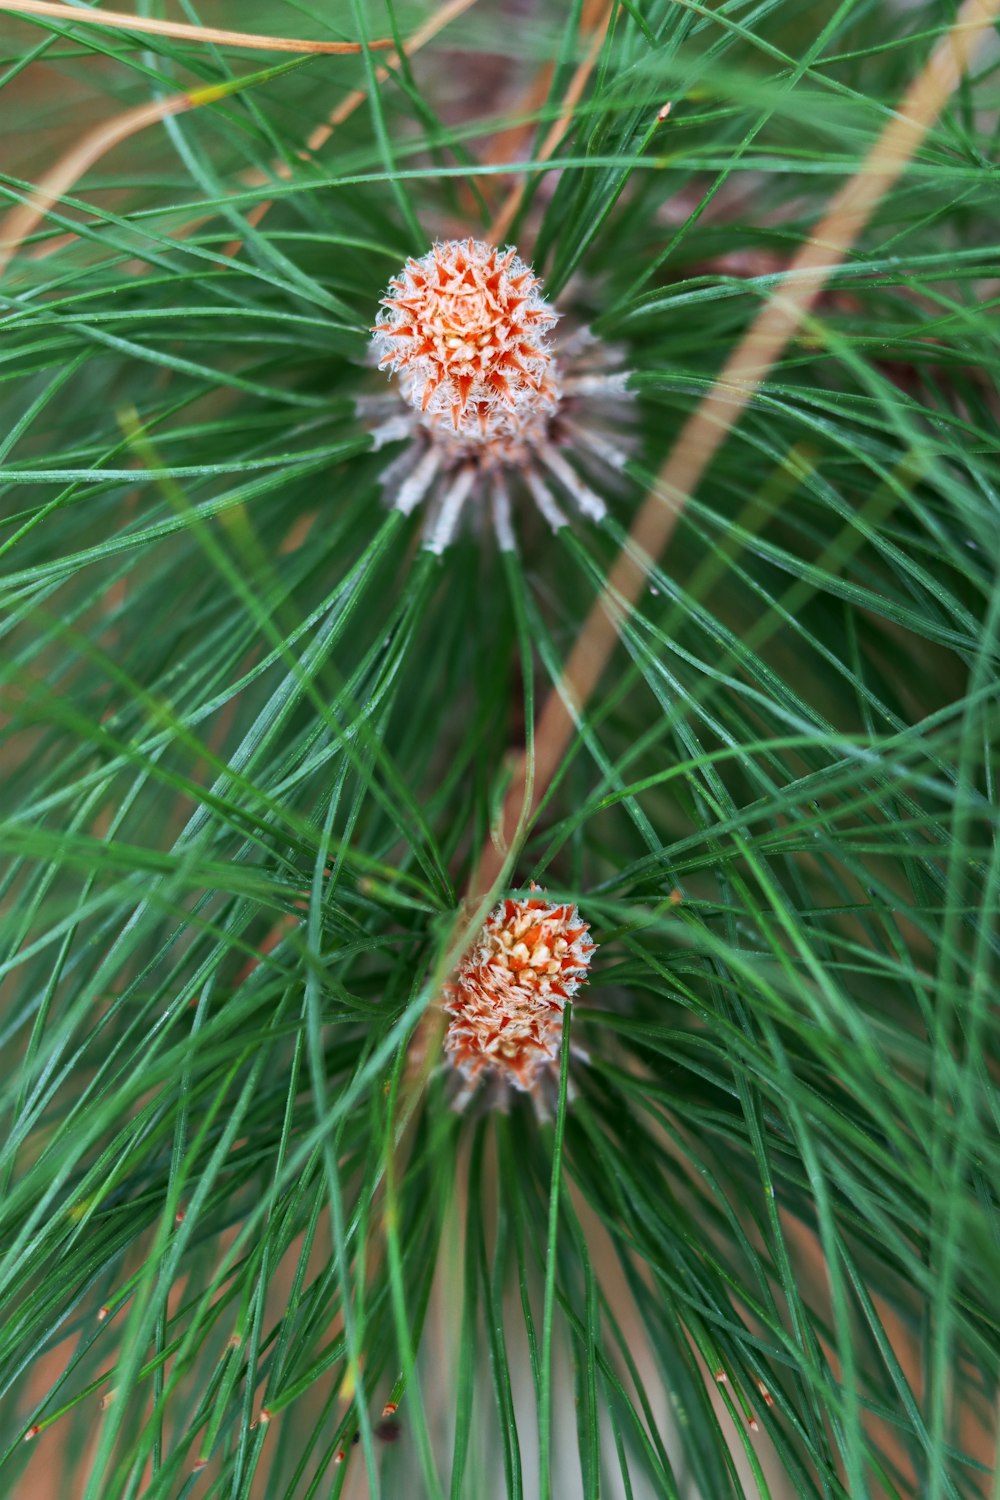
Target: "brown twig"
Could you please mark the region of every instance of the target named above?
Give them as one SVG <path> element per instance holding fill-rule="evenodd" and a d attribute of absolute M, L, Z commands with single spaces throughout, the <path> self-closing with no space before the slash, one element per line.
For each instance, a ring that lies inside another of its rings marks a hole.
<path fill-rule="evenodd" d="M 23 242 L 51 208 L 95 162 L 113 147 L 152 124 L 235 91 L 246 80 L 180 92 L 168 98 L 137 106 L 96 127 L 65 155 L 38 183 L 30 199 L 11 211 L 0 224 L 0 275 Z M 472 6 L 477 0 L 449 0 L 415 32 L 402 49 L 408 56 L 418 50 L 454 18 Z M 316 152 L 334 131 L 367 97 L 364 90 L 353 90 L 326 121 L 308 139 L 306 152 Z M 0 9 L 38 9 L 43 0 L 0 0 Z M 272 179 L 265 173 L 255 168 L 239 179 L 244 186 L 262 185 Z M 184 32 L 196 32 L 202 39 L 242 36 L 186 26 Z M 49 5 L 47 9 L 68 10 L 73 19 L 98 19 L 96 13 L 79 11 L 75 8 Z M 400 62 L 398 53 L 375 73 L 379 83 L 389 76 L 389 69 Z M 257 206 L 248 218 L 256 225 L 271 206 L 271 200 Z M 285 180 L 291 175 L 287 162 L 274 163 L 273 174 Z M 194 229 L 212 214 L 189 221 L 178 234 Z M 136 22 L 138 29 L 157 29 L 162 23 Z M 359 44 L 337 44 L 336 49 L 360 51 Z M 308 50 L 312 44 L 289 46 L 281 50 Z M 227 253 L 234 253 L 241 243 L 238 239 L 226 247 Z M 334 44 L 319 44 L 321 50 L 329 51 Z M 102 20 L 114 13 L 106 12 L 98 18 Z M 76 236 L 61 237 L 60 244 Z"/>
<path fill-rule="evenodd" d="M 481 164 L 495 166 L 507 160 L 518 160 L 525 155 L 532 135 L 536 127 L 536 116 L 543 107 L 550 93 L 556 68 L 555 61 L 548 60 L 541 64 L 510 106 L 508 112 L 517 122 L 492 132 L 480 155 Z M 580 33 L 584 36 L 593 29 L 605 7 L 606 0 L 585 0 L 580 19 Z M 475 185 L 483 201 L 489 203 L 501 180 L 495 175 L 479 177 Z M 470 214 L 474 213 L 476 200 L 472 182 L 463 186 L 463 199 Z"/>
<path fill-rule="evenodd" d="M 604 43 L 613 8 L 611 3 L 603 4 L 593 24 L 594 30 L 586 55 L 577 68 L 563 97 L 560 115 L 547 132 L 538 153 L 537 165 L 545 164 L 552 156 L 573 118 L 573 113 L 585 89 L 595 63 Z M 527 176 L 521 176 L 508 195 L 491 224 L 488 237 L 491 243 L 498 244 L 502 242 L 519 210 L 527 189 Z M 586 29 L 587 16 L 585 11 L 581 29 Z"/>
<path fill-rule="evenodd" d="M 448 0 L 403 45 L 402 53 L 396 52 L 376 70 L 375 79 L 378 84 L 385 82 L 401 61 L 401 56 L 411 57 L 453 20 L 473 6 L 477 0 Z M 308 138 L 304 149 L 298 152 L 299 159 L 306 160 L 323 147 L 336 128 L 343 124 L 367 98 L 366 90 L 356 89 L 349 92 L 324 123 L 317 127 Z M 240 176 L 241 185 L 250 187 L 264 185 L 274 177 L 284 180 L 290 179 L 292 170 L 289 163 L 283 160 L 273 163 L 270 175 L 255 168 Z M 251 227 L 257 226 L 274 204 L 272 199 L 257 204 L 246 217 Z M 240 238 L 226 244 L 223 254 L 230 255 L 237 253 L 243 243 Z"/>
<path fill-rule="evenodd" d="M 248 49 L 321 54 L 358 54 L 364 49 L 359 42 L 337 42 L 278 37 L 264 34 L 245 33 L 129 15 L 121 12 L 99 9 L 85 9 L 51 0 L 0 0 L 0 11 L 69 21 L 75 24 L 89 24 L 204 43 L 211 42 Z M 384 50 L 394 45 L 392 38 L 381 38 L 364 44 L 370 49 Z"/>
<path fill-rule="evenodd" d="M 511 792 L 520 792 L 512 830 L 508 824 L 508 814 L 515 806 L 510 794 L 504 800 L 500 829 L 493 829 L 485 845 L 438 967 L 443 979 L 460 960 L 477 934 L 499 882 L 513 862 L 537 800 L 532 795 L 532 761 L 527 751 L 520 756 Z M 409 1043 L 405 1085 L 400 1096 L 400 1119 L 409 1122 L 435 1064 L 444 1029 L 444 1014 L 436 1004 L 425 1011 Z M 549 159 L 572 116 L 600 51 L 612 17 L 612 4 L 603 3 L 588 51 L 570 81 L 558 119 L 546 135 L 538 155 L 540 162 Z M 525 194 L 526 177 L 512 188 L 490 228 L 489 237 L 496 244 L 507 232 Z M 588 10 L 584 10 L 583 23 L 588 19 Z M 489 874 L 489 879 L 481 879 L 480 874 Z"/>
<path fill-rule="evenodd" d="M 858 171 L 835 196 L 815 232 L 789 265 L 785 284 L 774 291 L 723 368 L 715 384 L 685 424 L 642 507 L 556 683 L 544 702 L 530 755 L 527 747 L 518 757 L 497 824 L 485 840 L 439 968 L 445 975 L 461 960 L 514 864 L 533 818 L 556 773 L 576 725 L 617 644 L 621 622 L 634 605 L 649 574 L 670 539 L 686 504 L 730 431 L 813 306 L 822 289 L 926 135 L 967 68 L 977 39 L 1000 13 L 1000 0 L 967 0 L 954 24 L 942 39 Z M 444 1030 L 444 1013 L 435 1003 L 424 1014 L 410 1042 L 406 1084 L 399 1117 L 410 1120 L 434 1065 Z"/>
<path fill-rule="evenodd" d="M 810 311 L 823 288 L 927 134 L 967 68 L 977 41 L 1000 13 L 1000 0 L 966 0 L 954 24 L 943 37 L 857 172 L 835 196 L 815 232 L 791 262 L 785 280 L 760 311 L 701 404 L 688 419 L 646 499 L 571 652 L 558 682 L 544 702 L 536 733 L 533 761 L 523 751 L 504 800 L 499 827 L 485 844 L 471 880 L 467 905 L 483 906 L 513 858 L 559 766 L 575 726 L 604 671 L 619 635 L 620 623 L 634 605 L 649 574 L 670 539 L 688 498 L 693 494 L 716 453 Z"/>

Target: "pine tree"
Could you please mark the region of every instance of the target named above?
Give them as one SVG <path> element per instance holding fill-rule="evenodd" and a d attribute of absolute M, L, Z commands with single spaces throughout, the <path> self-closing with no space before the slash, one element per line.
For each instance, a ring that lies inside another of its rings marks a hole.
<path fill-rule="evenodd" d="M 0 1491 L 16 1500 L 618 1499 L 995 1497 L 998 1336 L 998 647 L 1000 640 L 998 1 L 524 0 L 202 7 L 145 0 L 130 17 L 106 7 L 3 0 L 0 236 L 3 727 L 0 1253 Z"/>

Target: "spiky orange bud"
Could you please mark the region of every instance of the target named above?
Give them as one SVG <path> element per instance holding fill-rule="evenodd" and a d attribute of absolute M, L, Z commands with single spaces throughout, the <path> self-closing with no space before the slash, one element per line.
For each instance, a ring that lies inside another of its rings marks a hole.
<path fill-rule="evenodd" d="M 538 292 L 539 281 L 511 247 L 504 250 L 472 239 L 439 243 L 418 260 L 410 258 L 381 301 L 385 316 L 373 329 L 379 368 L 397 371 L 405 398 L 429 421 L 445 415 L 456 433 L 488 439 L 495 422 L 505 414 L 542 406 L 547 412 L 556 405 L 550 370 L 552 359 L 545 338 L 558 316 Z"/>
<path fill-rule="evenodd" d="M 586 980 L 595 946 L 575 904 L 551 904 L 539 895 L 526 899 L 506 899 L 488 916 L 479 938 L 445 988 L 445 1009 L 450 1016 L 445 1044 L 447 1054 L 471 1085 L 485 1073 L 491 1073 L 522 1091 L 532 1091 L 540 1076 L 558 1060 L 565 1004 Z"/>
<path fill-rule="evenodd" d="M 554 532 L 567 523 L 549 483 L 553 480 L 569 496 L 581 515 L 600 523 L 607 505 L 562 450 L 576 448 L 584 455 L 584 465 L 622 470 L 628 454 L 612 440 L 622 423 L 627 375 L 618 366 L 620 352 L 603 346 L 584 328 L 565 342 L 558 364 L 546 340 L 559 315 L 541 295 L 539 280 L 511 246 L 502 250 L 472 238 L 438 243 L 422 257 L 408 261 L 381 300 L 382 317 L 371 332 L 379 367 L 398 375 L 395 394 L 360 398 L 358 412 L 375 418 L 370 428 L 375 448 L 405 440 L 410 447 L 386 472 L 383 482 L 396 509 L 406 515 L 428 500 L 423 546 L 440 555 L 450 544 L 467 509 L 477 511 L 487 500 L 501 550 L 515 548 L 507 478 L 518 478 Z"/>

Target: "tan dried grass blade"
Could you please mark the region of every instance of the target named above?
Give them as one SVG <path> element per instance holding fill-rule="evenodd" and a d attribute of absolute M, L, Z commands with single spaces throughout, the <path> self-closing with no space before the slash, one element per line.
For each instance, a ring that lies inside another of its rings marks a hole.
<path fill-rule="evenodd" d="M 293 70 L 307 60 L 278 64 L 262 72 L 178 93 L 164 99 L 148 102 L 125 111 L 92 129 L 43 176 L 26 201 L 10 211 L 0 223 L 0 276 L 24 241 L 35 229 L 55 203 L 65 196 L 84 173 L 111 148 L 147 127 L 164 119 L 238 93 L 262 79 Z"/>
<path fill-rule="evenodd" d="M 355 54 L 362 51 L 362 43 L 323 41 L 238 32 L 135 16 L 115 11 L 99 9 L 83 9 L 53 0 L 0 0 L 0 10 L 25 15 L 64 20 L 77 24 L 95 24 L 100 26 L 205 43 L 210 42 L 249 49 L 322 54 Z M 367 43 L 369 49 L 386 50 L 394 45 L 392 38 L 380 38 Z"/>
<path fill-rule="evenodd" d="M 50 209 L 97 160 L 116 144 L 159 120 L 192 107 L 191 95 L 183 93 L 132 108 L 93 129 L 40 180 L 30 198 L 10 211 L 0 223 L 0 275 L 24 241 L 35 229 Z"/>
<path fill-rule="evenodd" d="M 143 115 L 144 105 L 100 126 L 51 170 L 39 185 L 32 202 L 15 209 L 0 225 L 0 275 L 22 241 L 31 234 L 46 211 L 98 158 L 122 140 L 168 114 L 209 101 L 207 88 L 187 105 L 183 94 L 164 102 L 162 113 Z M 408 40 L 401 51 L 409 58 L 455 18 L 473 6 L 478 0 L 446 0 Z M 302 159 L 319 150 L 339 124 L 343 123 L 367 98 L 365 89 L 352 90 L 324 122 L 310 134 Z M 284 161 L 275 160 L 270 176 L 256 168 L 240 175 L 243 186 L 262 186 L 276 177 L 288 180 L 292 171 Z M 401 59 L 395 52 L 376 72 L 376 81 L 381 84 Z M 257 205 L 247 216 L 250 224 L 257 225 L 272 205 L 272 199 Z M 193 219 L 174 231 L 178 239 L 206 222 L 209 215 Z M 225 254 L 237 254 L 242 241 L 235 240 L 225 247 Z M 40 258 L 56 246 L 47 244 L 35 253 Z M 129 269 L 140 273 L 144 268 L 143 263 L 132 263 Z M 39 213 L 35 206 L 48 194 L 48 201 Z M 62 237 L 54 243 L 62 246 L 72 235 Z M 9 0 L 0 0 L 1 11 Z"/>

